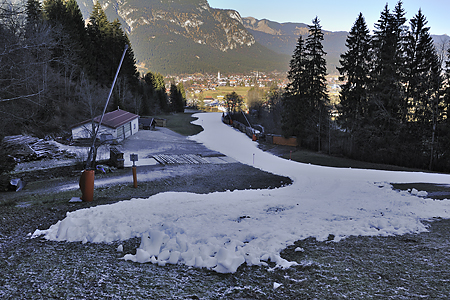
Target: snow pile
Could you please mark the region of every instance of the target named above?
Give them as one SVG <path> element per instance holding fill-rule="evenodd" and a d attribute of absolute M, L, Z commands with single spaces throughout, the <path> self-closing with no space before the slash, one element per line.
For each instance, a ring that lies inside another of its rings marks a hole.
<path fill-rule="evenodd" d="M 419 221 L 435 217 L 450 218 L 450 200 L 438 201 L 417 197 L 426 195 L 421 192 L 394 192 L 389 183 L 416 182 L 449 183 L 449 175 L 331 168 L 307 165 L 281 159 L 259 150 L 257 144 L 243 134 L 221 123 L 219 114 L 200 114 L 196 124 L 203 124 L 205 131 L 191 138 L 244 163 L 278 174 L 294 178 L 294 185 L 274 190 L 251 190 L 204 194 L 181 193 L 171 192 L 158 194 L 147 199 L 134 199 L 109 205 L 99 206 L 68 213 L 66 218 L 53 225 L 47 230 L 36 230 L 33 236 L 44 234 L 46 239 L 58 241 L 109 242 L 141 236 L 141 244 L 134 254 L 125 254 L 123 259 L 141 263 L 149 262 L 161 265 L 181 263 L 190 266 L 210 269 L 223 273 L 233 272 L 244 263 L 251 265 L 266 265 L 268 261 L 275 262 L 277 267 L 286 268 L 297 263 L 286 261 L 280 257 L 279 252 L 296 241 L 314 236 L 319 240 L 333 239 L 337 241 L 350 235 L 397 235 L 414 232 L 423 232 L 428 229 Z"/>

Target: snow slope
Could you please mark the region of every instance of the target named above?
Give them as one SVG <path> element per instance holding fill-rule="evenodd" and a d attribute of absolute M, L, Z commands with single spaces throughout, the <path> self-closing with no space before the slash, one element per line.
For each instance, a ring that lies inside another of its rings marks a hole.
<path fill-rule="evenodd" d="M 246 164 L 274 173 L 290 177 L 295 181 L 292 185 L 284 188 L 267 190 L 251 190 L 215 193 L 203 195 L 171 192 L 159 194 L 146 199 L 134 199 L 68 213 L 66 218 L 53 225 L 48 230 L 36 230 L 33 236 L 44 235 L 46 239 L 60 241 L 77 241 L 97 243 L 124 240 L 134 237 L 142 237 L 140 246 L 134 254 L 125 254 L 124 259 L 142 263 L 149 262 L 160 264 L 181 263 L 190 266 L 209 268 L 221 273 L 234 272 L 244 262 L 250 265 L 265 265 L 269 260 L 284 268 L 296 264 L 282 259 L 279 254 L 281 250 L 299 240 L 309 237 L 326 240 L 333 234 L 335 242 L 350 235 L 392 235 L 423 232 L 427 230 L 420 220 L 436 217 L 450 218 L 450 200 L 438 201 L 418 197 L 407 192 L 394 192 L 389 183 L 426 182 L 446 184 L 450 182 L 450 175 L 422 173 L 330 168 L 298 163 L 282 159 L 257 149 L 257 144 L 242 133 L 222 123 L 220 114 L 196 114 L 199 119 L 194 122 L 206 130 L 190 138 Z"/>

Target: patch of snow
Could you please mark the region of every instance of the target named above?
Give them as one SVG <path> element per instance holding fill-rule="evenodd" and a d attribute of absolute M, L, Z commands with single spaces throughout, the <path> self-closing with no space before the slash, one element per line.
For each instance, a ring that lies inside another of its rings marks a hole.
<path fill-rule="evenodd" d="M 425 232 L 428 228 L 420 221 L 435 217 L 450 218 L 450 200 L 438 201 L 420 198 L 413 194 L 395 192 L 389 182 L 403 183 L 422 182 L 449 184 L 450 176 L 436 173 L 406 172 L 334 168 L 310 165 L 282 159 L 259 149 L 246 135 L 222 123 L 220 113 L 195 114 L 198 119 L 192 123 L 203 126 L 204 131 L 189 138 L 242 163 L 276 174 L 288 176 L 295 182 L 290 186 L 269 190 L 251 190 L 202 194 L 172 192 L 162 193 L 143 199 L 133 199 L 67 213 L 66 218 L 59 221 L 46 230 L 36 230 L 33 236 L 44 235 L 46 239 L 56 241 L 76 241 L 96 243 L 126 240 L 135 237 L 141 237 L 141 244 L 135 254 L 125 254 L 123 260 L 162 265 L 177 263 L 195 267 L 211 269 L 221 273 L 235 272 L 241 264 L 266 266 L 268 261 L 276 263 L 276 268 L 287 268 L 298 263 L 288 261 L 280 257 L 280 251 L 298 240 L 314 237 L 320 241 L 327 241 L 331 235 L 335 242 L 349 236 L 385 236 Z"/>
<path fill-rule="evenodd" d="M 196 27 L 200 26 L 204 24 L 202 21 L 196 20 L 189 20 L 185 21 L 182 25 L 181 23 L 181 27 Z"/>
<path fill-rule="evenodd" d="M 282 284 L 275 282 L 273 284 L 273 289 L 276 289 L 280 287 L 281 285 L 282 287 Z"/>
<path fill-rule="evenodd" d="M 242 19 L 240 15 L 237 11 L 231 10 L 233 11 L 229 11 L 228 16 L 237 21 L 242 24 L 243 24 L 243 23 Z"/>

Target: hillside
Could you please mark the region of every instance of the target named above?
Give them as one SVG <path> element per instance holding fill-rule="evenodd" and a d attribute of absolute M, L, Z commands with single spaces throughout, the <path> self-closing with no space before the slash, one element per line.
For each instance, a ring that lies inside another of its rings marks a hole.
<path fill-rule="evenodd" d="M 243 25 L 243 21 L 239 13 L 233 10 L 212 9 L 206 0 L 141 0 L 133 1 L 99 0 L 107 15 L 110 20 L 119 19 L 128 35 L 133 47 L 140 71 L 146 72 L 150 70 L 166 74 L 177 73 L 212 72 L 235 73 L 256 70 L 264 71 L 281 70 L 287 70 L 289 56 L 282 53 L 277 53 L 259 44 Z M 88 17 L 93 4 L 92 0 L 84 1 L 79 0 L 78 2 L 85 18 Z"/>
<path fill-rule="evenodd" d="M 301 34 L 305 39 L 308 35 L 308 25 L 303 23 L 279 23 L 264 19 L 260 20 L 251 17 L 247 17 L 242 19 L 245 27 L 254 37 L 256 41 L 269 49 L 278 53 L 286 54 L 291 56 L 296 46 L 298 38 Z M 323 30 L 324 36 L 323 46 L 324 50 L 327 54 L 326 59 L 329 74 L 338 74 L 336 67 L 339 63 L 340 55 L 347 50 L 345 44 L 348 32 L 342 31 L 335 32 Z M 432 35 L 434 41 L 437 49 L 440 49 L 450 41 L 450 37 L 446 35 Z"/>
<path fill-rule="evenodd" d="M 296 46 L 299 36 L 301 35 L 305 38 L 309 35 L 308 25 L 303 23 L 278 23 L 264 19 L 260 20 L 250 17 L 243 18 L 244 26 L 255 38 L 255 40 L 264 46 L 273 51 L 291 56 Z M 324 50 L 327 54 L 326 58 L 328 69 L 329 74 L 337 73 L 336 68 L 339 62 L 339 56 L 346 51 L 345 42 L 348 32 L 334 32 L 323 30 L 324 36 L 323 47 L 324 45 Z"/>
<path fill-rule="evenodd" d="M 306 37 L 308 33 L 308 25 L 304 23 L 279 23 L 264 19 L 260 20 L 250 17 L 242 19 L 238 11 L 211 8 L 206 0 L 99 0 L 105 12 L 110 20 L 118 19 L 129 36 L 138 65 L 139 72 L 151 71 L 165 74 L 205 72 L 212 73 L 219 71 L 223 73 L 241 73 L 256 70 L 263 71 L 287 71 L 289 61 L 295 48 L 299 35 Z M 323 45 L 330 74 L 337 74 L 336 67 L 339 63 L 340 54 L 346 51 L 345 41 L 348 33 L 344 31 L 334 32 L 323 30 L 324 36 Z M 85 20 L 89 17 L 94 0 L 77 0 Z M 448 35 L 433 36 L 438 47 L 449 40 Z"/>

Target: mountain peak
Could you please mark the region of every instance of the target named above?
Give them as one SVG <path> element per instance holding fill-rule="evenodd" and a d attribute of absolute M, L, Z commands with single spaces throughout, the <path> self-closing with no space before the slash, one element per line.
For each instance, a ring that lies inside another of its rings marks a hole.
<path fill-rule="evenodd" d="M 275 53 L 261 45 L 257 45 L 254 36 L 245 28 L 243 19 L 237 10 L 211 8 L 206 0 L 96 0 L 99 1 L 109 20 L 119 19 L 131 42 L 140 71 L 145 72 L 149 70 L 165 73 L 189 73 L 188 69 L 197 72 L 213 71 L 217 73 L 218 65 L 225 66 L 227 70 L 222 68 L 222 72 L 237 72 L 248 71 L 249 65 L 251 69 L 284 69 L 288 59 L 283 55 Z M 77 0 L 84 17 L 88 19 L 94 0 Z M 231 65 L 230 60 L 238 64 L 235 66 Z"/>

